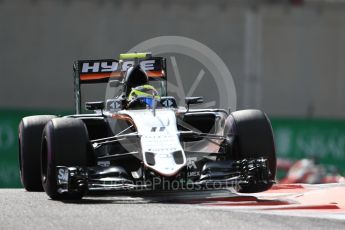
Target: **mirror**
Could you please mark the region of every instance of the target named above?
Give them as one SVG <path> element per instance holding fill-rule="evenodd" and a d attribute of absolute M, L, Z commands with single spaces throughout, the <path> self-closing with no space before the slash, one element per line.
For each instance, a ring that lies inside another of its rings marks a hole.
<path fill-rule="evenodd" d="M 118 80 L 110 80 L 109 82 L 109 86 L 113 88 L 120 87 L 118 86 L 122 85 L 122 82 Z"/>
<path fill-rule="evenodd" d="M 104 108 L 104 103 L 103 101 L 100 101 L 96 102 L 86 102 L 85 105 L 85 109 L 90 111 L 90 110 L 94 111 L 92 110 L 103 110 Z"/>
<path fill-rule="evenodd" d="M 185 99 L 185 103 L 189 106 L 191 104 L 199 104 L 204 102 L 203 99 L 203 97 L 186 97 Z"/>

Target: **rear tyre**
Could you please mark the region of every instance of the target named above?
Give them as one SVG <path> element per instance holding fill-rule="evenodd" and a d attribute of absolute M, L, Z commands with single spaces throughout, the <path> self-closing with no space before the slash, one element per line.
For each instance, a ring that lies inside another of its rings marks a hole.
<path fill-rule="evenodd" d="M 52 115 L 40 115 L 34 116 L 24 117 L 21 121 L 19 125 L 18 132 L 18 142 L 19 150 L 18 154 L 20 173 L 21 182 L 24 188 L 28 191 L 43 191 L 40 172 L 40 159 L 41 145 L 42 133 L 45 126 L 48 121 L 56 117 Z"/>
<path fill-rule="evenodd" d="M 57 166 L 68 166 L 66 167 L 79 166 L 84 167 L 92 164 L 91 147 L 86 126 L 82 120 L 71 118 L 57 118 L 48 122 L 44 129 L 42 142 L 41 163 L 41 177 L 44 190 L 51 199 L 60 200 L 81 199 L 85 192 L 81 189 L 75 192 L 58 193 L 57 176 Z"/>
<path fill-rule="evenodd" d="M 267 159 L 270 172 L 269 180 L 274 180 L 276 173 L 276 157 L 273 133 L 270 122 L 266 114 L 259 110 L 242 110 L 231 113 L 227 119 L 225 124 L 224 135 L 229 137 L 234 136 L 234 141 L 231 148 L 227 148 L 227 154 L 229 158 L 237 160 L 253 158 L 259 158 L 261 157 Z M 240 192 L 246 193 L 259 192 L 267 190 L 273 185 L 273 182 L 265 184 L 250 184 L 243 186 L 237 190 Z"/>

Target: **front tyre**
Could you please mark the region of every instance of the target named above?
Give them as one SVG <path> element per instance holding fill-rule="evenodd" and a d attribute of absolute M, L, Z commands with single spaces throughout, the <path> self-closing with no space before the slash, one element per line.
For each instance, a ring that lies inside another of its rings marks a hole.
<path fill-rule="evenodd" d="M 85 192 L 82 189 L 75 192 L 68 192 L 60 193 L 58 192 L 57 177 L 57 166 L 68 166 L 66 167 L 78 166 L 83 167 L 91 164 L 91 148 L 89 139 L 87 129 L 83 121 L 73 118 L 57 118 L 48 122 L 43 131 L 41 159 L 41 173 L 42 183 L 44 190 L 51 199 L 58 200 L 77 199 L 81 199 Z"/>
<path fill-rule="evenodd" d="M 227 152 L 228 158 L 237 160 L 246 159 L 252 159 L 263 158 L 267 159 L 268 165 L 270 172 L 268 179 L 272 181 L 275 179 L 276 171 L 276 156 L 273 133 L 270 122 L 266 114 L 259 110 L 240 110 L 242 111 L 237 111 L 230 114 L 226 121 L 224 132 L 225 137 L 229 138 L 234 137 L 233 141 L 230 148 L 227 148 Z M 273 185 L 273 181 L 268 183 L 256 183 L 244 185 L 237 191 L 244 193 L 259 192 L 267 190 Z"/>

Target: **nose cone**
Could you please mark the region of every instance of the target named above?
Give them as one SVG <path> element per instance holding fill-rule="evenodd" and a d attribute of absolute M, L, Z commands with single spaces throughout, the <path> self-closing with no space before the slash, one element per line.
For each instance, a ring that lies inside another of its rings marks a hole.
<path fill-rule="evenodd" d="M 171 176 L 175 175 L 179 172 L 182 167 L 186 165 L 186 159 L 184 155 L 183 151 L 176 151 L 174 152 L 161 152 L 157 153 L 149 152 L 145 152 L 144 157 L 145 155 L 145 159 L 144 161 L 147 166 L 155 171 L 161 175 L 166 176 Z"/>

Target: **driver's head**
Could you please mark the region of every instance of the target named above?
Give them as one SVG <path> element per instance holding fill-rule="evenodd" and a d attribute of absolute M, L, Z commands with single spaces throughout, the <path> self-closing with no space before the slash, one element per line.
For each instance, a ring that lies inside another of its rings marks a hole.
<path fill-rule="evenodd" d="M 161 98 L 160 97 L 157 91 L 153 86 L 149 85 L 144 85 L 138 86 L 134 88 L 133 87 L 128 97 L 128 106 L 126 107 L 133 109 L 139 109 L 152 108 L 153 106 L 154 100 L 158 100 Z"/>

